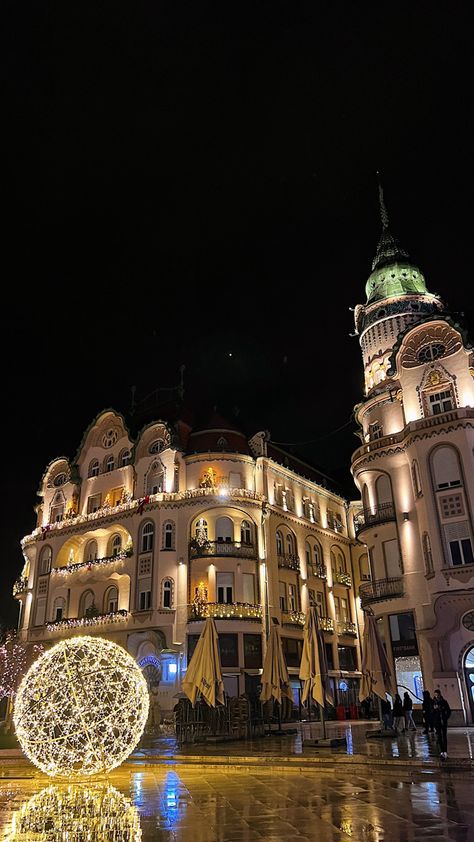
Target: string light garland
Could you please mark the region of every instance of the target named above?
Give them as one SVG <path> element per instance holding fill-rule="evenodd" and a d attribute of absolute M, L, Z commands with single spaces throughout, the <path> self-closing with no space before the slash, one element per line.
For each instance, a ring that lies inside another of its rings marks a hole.
<path fill-rule="evenodd" d="M 50 622 L 46 624 L 47 631 L 64 630 L 78 628 L 96 625 L 100 625 L 120 622 L 126 620 L 129 616 L 129 612 L 124 609 L 120 609 L 115 612 L 106 613 L 90 617 L 72 618 Z"/>
<path fill-rule="evenodd" d="M 82 635 L 59 642 L 44 654 L 32 665 L 19 686 L 15 702 L 13 718 L 17 737 L 26 756 L 45 773 L 54 776 L 74 777 L 104 773 L 120 765 L 136 746 L 143 732 L 148 717 L 149 699 L 146 681 L 136 662 L 123 648 L 108 640 Z"/>
<path fill-rule="evenodd" d="M 16 637 L 14 633 L 9 633 L 6 637 L 5 641 L 0 647 L 0 698 L 8 697 L 13 698 L 15 695 L 21 679 L 32 662 L 44 651 L 44 647 L 40 644 L 27 645 Z"/>
<path fill-rule="evenodd" d="M 142 836 L 139 813 L 129 800 L 112 786 L 97 786 L 93 788 L 70 785 L 66 787 L 51 785 L 33 796 L 14 813 L 11 820 L 11 831 L 7 838 L 7 842 L 65 842 L 81 842 L 92 839 L 96 842 L 140 842 Z"/>

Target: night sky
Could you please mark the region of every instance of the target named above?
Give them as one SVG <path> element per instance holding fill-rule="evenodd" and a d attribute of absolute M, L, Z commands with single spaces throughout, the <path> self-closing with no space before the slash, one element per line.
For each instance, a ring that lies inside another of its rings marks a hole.
<path fill-rule="evenodd" d="M 5 0 L 0 11 L 3 147 L 0 193 L 1 209 L 3 408 L 2 534 L 0 624 L 14 626 L 18 613 L 10 589 L 23 564 L 18 541 L 35 526 L 36 491 L 46 463 L 59 455 L 73 456 L 88 424 L 100 410 L 110 406 L 127 413 L 135 385 L 137 401 L 159 387 L 175 386 L 183 364 L 186 411 L 194 410 L 197 424 L 216 406 L 221 413 L 238 420 L 249 436 L 261 428 L 346 484 L 351 494 L 350 455 L 357 445 L 350 414 L 362 391 L 361 358 L 349 308 L 365 301 L 364 288 L 380 232 L 376 171 L 381 170 L 392 229 L 426 276 L 428 286 L 473 324 L 470 238 L 472 213 L 468 120 L 472 112 L 469 4 L 398 3 L 284 2 L 221 3 L 97 2 L 91 3 Z"/>

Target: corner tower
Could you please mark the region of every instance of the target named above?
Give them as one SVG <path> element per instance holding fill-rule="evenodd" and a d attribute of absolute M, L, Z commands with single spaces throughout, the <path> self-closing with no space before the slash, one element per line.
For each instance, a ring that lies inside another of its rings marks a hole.
<path fill-rule="evenodd" d="M 368 546 L 372 580 L 360 586 L 361 607 L 374 612 L 379 619 L 400 690 L 409 689 L 417 705 L 423 686 L 431 691 L 439 686 L 455 712 L 452 722 L 474 721 L 474 544 L 473 518 L 474 498 L 474 363 L 472 349 L 461 326 L 454 319 L 440 297 L 428 291 L 423 275 L 391 232 L 382 190 L 379 184 L 382 231 L 366 288 L 367 304 L 355 307 L 355 321 L 362 352 L 364 371 L 364 399 L 354 408 L 362 444 L 352 457 L 352 473 L 362 496 L 363 513 L 355 524 L 356 534 Z"/>

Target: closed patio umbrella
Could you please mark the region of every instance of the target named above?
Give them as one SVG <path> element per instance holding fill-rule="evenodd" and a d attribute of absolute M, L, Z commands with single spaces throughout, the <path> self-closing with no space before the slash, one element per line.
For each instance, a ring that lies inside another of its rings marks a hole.
<path fill-rule="evenodd" d="M 224 704 L 224 686 L 222 676 L 218 645 L 218 636 L 214 620 L 211 618 L 207 618 L 182 683 L 182 688 L 194 707 L 199 692 L 209 706 L 216 707 L 217 703 Z"/>
<path fill-rule="evenodd" d="M 324 739 L 326 735 L 324 712 L 325 703 L 334 704 L 329 686 L 327 662 L 323 636 L 319 624 L 316 608 L 311 607 L 307 613 L 303 635 L 303 645 L 299 676 L 303 680 L 302 703 L 308 702 L 308 708 L 310 712 L 311 699 L 320 705 Z"/>
<path fill-rule="evenodd" d="M 273 698 L 278 706 L 279 724 L 280 722 L 282 697 L 284 696 L 293 701 L 293 695 L 291 689 L 287 667 L 283 652 L 279 630 L 276 619 L 272 618 L 272 623 L 268 640 L 261 680 L 262 687 L 260 697 L 260 701 L 265 702 Z"/>
<path fill-rule="evenodd" d="M 359 700 L 363 701 L 372 693 L 377 695 L 381 700 L 385 700 L 387 693 L 393 696 L 395 692 L 393 677 L 385 650 L 378 631 L 375 616 L 371 613 L 366 613 L 365 618 L 362 645 L 362 664 L 361 668 L 362 676 L 359 696 Z"/>

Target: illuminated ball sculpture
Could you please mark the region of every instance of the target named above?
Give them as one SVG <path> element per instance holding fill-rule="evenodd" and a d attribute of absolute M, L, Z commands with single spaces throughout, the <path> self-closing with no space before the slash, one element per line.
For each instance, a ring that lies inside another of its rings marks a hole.
<path fill-rule="evenodd" d="M 133 659 L 123 648 L 108 640 L 87 636 L 81 636 L 62 641 L 43 654 L 30 668 L 19 686 L 13 716 L 17 736 L 24 753 L 44 772 L 53 776 L 77 777 L 107 772 L 121 764 L 138 743 L 147 720 L 149 705 L 148 688 L 140 669 Z"/>

